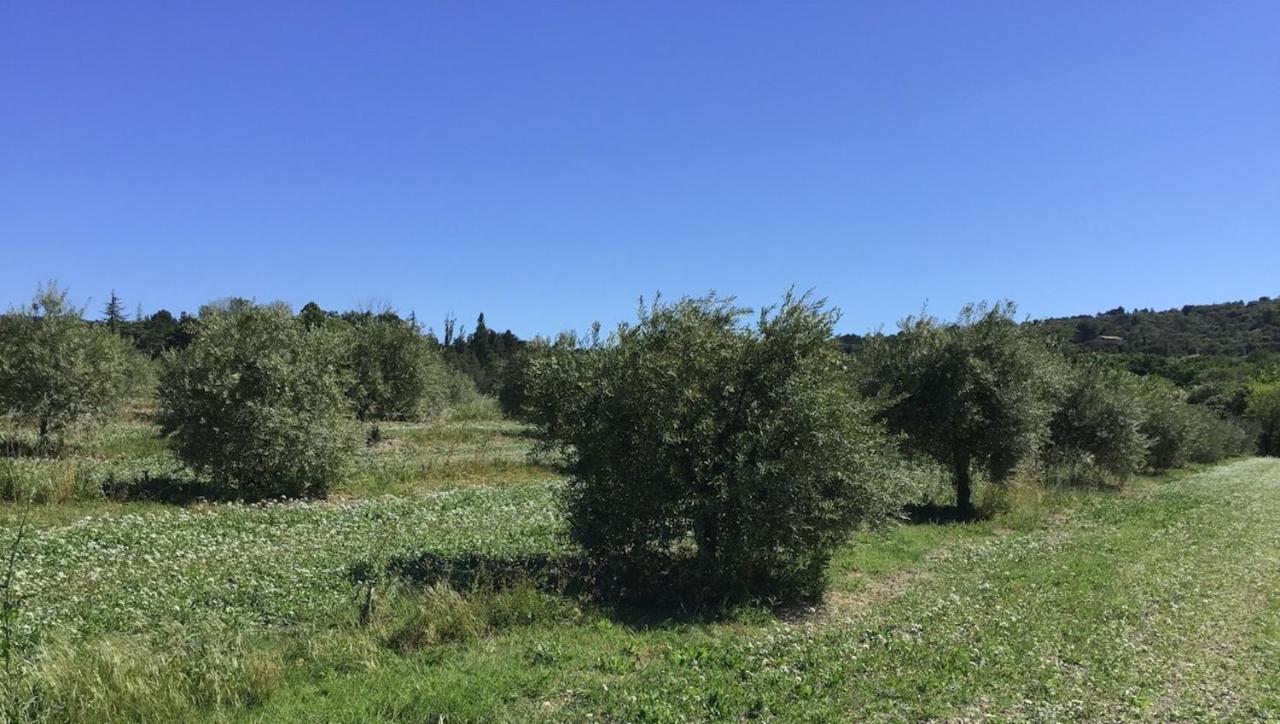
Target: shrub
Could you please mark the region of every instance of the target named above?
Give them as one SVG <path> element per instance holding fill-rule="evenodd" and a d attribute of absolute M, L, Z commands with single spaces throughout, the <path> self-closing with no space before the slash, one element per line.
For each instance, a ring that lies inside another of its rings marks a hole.
<path fill-rule="evenodd" d="M 867 341 L 859 356 L 864 391 L 882 396 L 884 403 L 879 416 L 891 430 L 900 434 L 908 451 L 925 454 L 952 471 L 958 509 L 968 514 L 973 512 L 971 476 L 975 468 L 986 473 L 994 483 L 1003 483 L 1019 465 L 1034 457 L 1045 437 L 1050 410 L 1050 381 L 1047 371 L 1054 363 L 1047 349 L 1014 321 L 1015 307 L 1010 303 L 965 306 L 958 320 L 947 324 L 929 316 L 906 318 L 895 336 L 877 336 Z"/>
<path fill-rule="evenodd" d="M 1045 461 L 1052 467 L 1071 471 L 1071 482 L 1095 482 L 1105 477 L 1124 478 L 1144 468 L 1150 442 L 1141 432 L 1143 417 L 1140 383 L 1133 373 L 1111 368 L 1094 360 L 1089 360 L 1074 367 L 1063 367 L 1064 378 L 1056 389 L 1054 410 L 1049 420 L 1049 444 Z"/>
<path fill-rule="evenodd" d="M 535 339 L 508 358 L 501 366 L 498 376 L 498 403 L 503 413 L 510 417 L 519 419 L 524 417 L 528 396 L 527 391 L 528 379 L 527 370 L 530 357 L 541 353 L 541 349 L 545 346 L 540 340 Z"/>
<path fill-rule="evenodd" d="M 1233 455 L 1245 453 L 1249 446 L 1249 435 L 1236 421 L 1225 419 L 1212 409 L 1205 406 L 1187 403 L 1184 413 L 1187 417 L 1188 433 L 1186 444 L 1186 458 L 1192 462 L 1201 463 L 1214 463 Z"/>
<path fill-rule="evenodd" d="M 689 299 L 644 308 L 636 325 L 621 324 L 611 338 L 584 351 L 562 345 L 530 360 L 528 393 L 533 416 L 567 457 L 570 474 L 566 495 L 570 535 L 625 593 L 691 583 L 697 594 L 719 599 L 805 596 L 820 593 L 829 554 L 858 523 L 885 515 L 899 505 L 899 491 L 882 464 L 887 445 L 867 405 L 851 386 L 845 358 L 831 337 L 836 315 L 819 304 L 788 295 L 780 308 L 763 312 L 754 328 L 739 324 L 746 311 L 721 298 Z M 672 570 L 687 570 L 691 577 L 678 581 L 669 575 Z"/>
<path fill-rule="evenodd" d="M 1247 415 L 1259 426 L 1258 449 L 1260 454 L 1273 456 L 1280 455 L 1280 379 L 1273 381 L 1257 382 L 1250 386 L 1247 396 Z"/>
<path fill-rule="evenodd" d="M 36 428 L 39 449 L 46 452 L 54 451 L 61 446 L 63 434 L 69 425 L 83 418 L 107 413 L 117 408 L 134 386 L 137 357 L 125 340 L 104 328 L 91 326 L 81 318 L 81 311 L 68 303 L 66 291 L 51 283 L 38 291 L 29 311 L 6 313 L 0 317 L 0 403 L 6 414 Z"/>
<path fill-rule="evenodd" d="M 440 402 L 440 389 L 445 385 L 443 363 L 414 324 L 392 315 L 378 315 L 356 320 L 347 333 L 347 368 L 350 374 L 347 392 L 359 420 L 403 420 L 416 419 L 431 412 Z"/>
<path fill-rule="evenodd" d="M 1163 471 L 1192 462 L 1209 463 L 1243 452 L 1247 444 L 1247 434 L 1237 425 L 1222 418 L 1206 406 L 1187 403 L 1181 392 L 1169 382 L 1155 377 L 1144 378 L 1141 393 L 1143 413 L 1142 433 L 1151 440 L 1145 466 L 1154 471 Z"/>
<path fill-rule="evenodd" d="M 504 413 L 528 421 L 547 431 L 557 431 L 563 414 L 582 393 L 571 383 L 581 378 L 580 370 L 588 360 L 590 348 L 582 349 L 576 336 L 570 333 L 562 333 L 553 345 L 538 340 L 527 346 L 522 352 L 525 357 L 519 376 L 512 384 L 518 387 L 518 391 L 509 391 Z"/>
<path fill-rule="evenodd" d="M 1188 459 L 1188 443 L 1191 433 L 1190 420 L 1186 410 L 1187 404 L 1174 386 L 1163 379 L 1149 377 L 1144 379 L 1142 394 L 1143 421 L 1140 430 L 1150 441 L 1146 462 L 1146 466 L 1153 471 L 1161 471 L 1184 465 Z"/>
<path fill-rule="evenodd" d="M 211 311 L 200 318 L 196 338 L 187 350 L 166 357 L 160 388 L 160 420 L 163 432 L 173 438 L 176 454 L 227 493 L 245 497 L 324 494 L 328 484 L 342 475 L 360 441 L 359 429 L 351 417 L 339 368 L 343 353 L 336 334 L 326 329 L 309 329 L 281 308 L 248 306 L 231 311 Z"/>
<path fill-rule="evenodd" d="M 437 394 L 436 409 L 452 410 L 484 404 L 486 397 L 480 393 L 471 377 L 464 372 L 453 367 L 446 365 L 443 369 L 442 377 L 443 383 Z"/>

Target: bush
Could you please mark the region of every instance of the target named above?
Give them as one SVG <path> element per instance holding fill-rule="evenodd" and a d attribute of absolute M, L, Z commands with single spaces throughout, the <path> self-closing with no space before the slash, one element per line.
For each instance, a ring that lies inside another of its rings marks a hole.
<path fill-rule="evenodd" d="M 1143 435 L 1151 441 L 1145 465 L 1153 471 L 1161 471 L 1184 465 L 1188 460 L 1188 441 L 1191 435 L 1190 420 L 1186 410 L 1187 404 L 1173 385 L 1161 379 L 1148 377 L 1144 379 L 1142 394 L 1143 421 L 1140 429 Z"/>
<path fill-rule="evenodd" d="M 1232 420 L 1223 419 L 1217 412 L 1207 407 L 1188 403 L 1185 410 L 1188 420 L 1188 437 L 1186 443 L 1186 458 L 1192 462 L 1199 463 L 1214 463 L 1234 455 L 1242 454 L 1249 449 L 1249 434 L 1238 424 Z"/>
<path fill-rule="evenodd" d="M 38 291 L 29 311 L 6 313 L 0 317 L 0 404 L 6 414 L 36 429 L 38 449 L 50 453 L 61 447 L 63 432 L 77 420 L 110 412 L 117 408 L 134 388 L 138 359 L 128 342 L 104 328 L 91 326 L 81 318 L 81 311 L 68 304 L 66 292 L 52 284 Z"/>
<path fill-rule="evenodd" d="M 511 418 L 520 419 L 525 416 L 527 401 L 527 371 L 530 357 L 540 354 L 545 345 L 540 340 L 535 339 L 508 358 L 501 366 L 498 376 L 498 403 L 503 413 Z"/>
<path fill-rule="evenodd" d="M 1143 379 L 1142 400 L 1143 414 L 1142 433 L 1151 440 L 1146 462 L 1147 468 L 1158 472 L 1181 466 L 1189 462 L 1210 463 L 1246 451 L 1248 434 L 1236 424 L 1223 419 L 1206 406 L 1189 404 L 1175 386 L 1162 379 L 1148 377 Z"/>
<path fill-rule="evenodd" d="M 449 410 L 483 404 L 487 398 L 479 392 L 472 378 L 464 372 L 446 365 L 443 369 L 443 384 L 438 393 L 437 409 Z"/>
<path fill-rule="evenodd" d="M 1122 479 L 1139 471 L 1145 466 L 1149 441 L 1141 432 L 1143 417 L 1140 382 L 1132 373 L 1111 368 L 1093 359 L 1072 368 L 1064 368 L 1065 377 L 1057 387 L 1054 410 L 1049 423 L 1049 443 L 1045 460 L 1051 467 L 1070 471 L 1070 482 L 1098 482 L 1108 477 Z"/>
<path fill-rule="evenodd" d="M 587 361 L 590 348 L 581 348 L 577 336 L 566 332 L 560 334 L 554 344 L 540 339 L 530 343 L 522 352 L 524 359 L 517 376 L 511 379 L 502 410 L 510 416 L 530 422 L 545 430 L 557 430 L 564 412 L 579 398 L 581 391 L 562 383 L 580 378 L 579 368 Z"/>
<path fill-rule="evenodd" d="M 1034 458 L 1047 434 L 1051 389 L 1048 371 L 1055 363 L 1045 346 L 1014 321 L 1015 307 L 1010 303 L 965 306 L 957 322 L 943 323 L 930 316 L 904 319 L 897 335 L 870 338 L 859 354 L 863 390 L 885 400 L 880 415 L 891 431 L 903 434 L 902 440 L 909 451 L 926 455 L 952 471 L 958 510 L 973 513 L 971 476 L 975 469 L 986 473 L 993 483 L 1003 483 L 1019 465 Z"/>
<path fill-rule="evenodd" d="M 343 354 L 337 335 L 328 329 L 310 329 L 292 317 L 286 309 L 250 306 L 231 311 L 210 311 L 200 318 L 195 339 L 186 351 L 166 356 L 160 387 L 160 420 L 163 432 L 173 438 L 176 454 L 226 493 L 244 497 L 323 495 L 330 483 L 342 476 L 360 442 L 359 430 L 351 415 L 339 369 Z"/>
<path fill-rule="evenodd" d="M 443 362 L 414 325 L 390 314 L 357 319 L 347 332 L 347 368 L 350 374 L 347 392 L 359 420 L 404 420 L 417 419 L 433 412 L 440 403 L 441 389 L 445 386 Z"/>
<path fill-rule="evenodd" d="M 567 457 L 571 477 L 566 492 L 570 535 L 622 592 L 669 590 L 690 583 L 693 593 L 721 600 L 815 595 L 822 590 L 825 563 L 858 523 L 886 515 L 898 506 L 900 493 L 883 464 L 887 448 L 882 432 L 870 419 L 871 409 L 852 388 L 844 357 L 831 337 L 835 314 L 814 303 L 788 295 L 781 308 L 763 313 L 752 329 L 739 324 L 745 312 L 723 298 L 692 299 L 643 309 L 636 325 L 621 324 L 609 340 L 582 351 L 561 345 L 530 361 L 528 393 L 532 414 Z M 677 581 L 669 573 L 683 569 L 691 577 Z"/>
<path fill-rule="evenodd" d="M 1247 414 L 1259 427 L 1258 450 L 1260 454 L 1273 456 L 1280 455 L 1280 379 L 1273 381 L 1260 381 L 1250 386 L 1247 396 Z"/>

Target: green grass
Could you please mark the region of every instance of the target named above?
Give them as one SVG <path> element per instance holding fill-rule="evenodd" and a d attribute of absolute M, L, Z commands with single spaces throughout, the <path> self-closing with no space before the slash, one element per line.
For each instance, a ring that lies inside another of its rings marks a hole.
<path fill-rule="evenodd" d="M 379 423 L 383 441 L 359 450 L 351 474 L 331 491 L 333 498 L 364 498 L 390 495 L 407 496 L 479 485 L 493 486 L 542 482 L 559 478 L 558 465 L 546 456 L 533 456 L 534 440 L 526 426 L 505 420 L 471 416 L 453 416 L 425 423 Z M 184 489 L 197 490 L 195 474 L 178 460 L 147 415 L 140 413 L 84 426 L 72 435 L 61 457 L 0 456 L 0 501 L 24 501 L 30 498 L 47 509 L 48 504 L 88 503 L 155 498 L 185 499 Z M 6 439 L 33 445 L 34 437 L 25 430 L 0 427 L 0 451 Z M 38 511 L 37 518 L 65 519 L 70 512 L 64 509 Z M 0 523 L 9 515 L 0 507 Z"/>
<path fill-rule="evenodd" d="M 717 621 L 698 620 L 670 610 L 613 610 L 520 585 L 513 589 L 424 587 L 377 578 L 367 615 L 360 615 L 370 589 L 350 575 L 361 563 L 430 554 L 501 559 L 566 552 L 554 499 L 558 483 L 487 487 L 366 500 L 258 505 L 84 507 L 78 516 L 41 518 L 22 556 L 20 639 L 25 669 L 5 698 L 48 720 L 193 719 L 264 721 L 531 721 L 673 721 L 760 718 L 807 721 L 922 719 L 1106 720 L 1280 718 L 1280 459 L 1251 459 L 1111 491 L 1046 490 L 1024 483 L 1005 495 L 1004 512 L 984 521 L 950 525 L 902 523 L 859 535 L 832 562 L 833 589 L 823 610 L 775 614 L 749 608 Z M 394 430 L 429 442 L 478 433 Z"/>
<path fill-rule="evenodd" d="M 899 574 L 896 588 L 863 605 L 783 621 L 692 623 L 633 628 L 602 613 L 574 625 L 535 627 L 489 638 L 484 645 L 444 646 L 428 656 L 388 657 L 370 670 L 316 681 L 311 677 L 291 677 L 263 708 L 245 714 L 251 720 L 423 720 L 440 716 L 463 721 L 585 720 L 672 721 L 753 717 L 819 721 L 995 718 L 1045 720 L 1274 719 L 1280 677 L 1276 634 L 1280 621 L 1280 572 L 1274 553 L 1280 543 L 1280 461 L 1250 459 L 1126 494 L 1067 495 L 1062 509 L 1042 508 L 1038 526 L 1022 517 L 1020 530 L 1004 527 L 1001 519 L 973 525 L 898 528 L 861 544 L 865 554 L 850 553 L 836 563 L 840 575 L 862 575 L 882 584 L 890 571 Z"/>
<path fill-rule="evenodd" d="M 523 484 L 558 477 L 557 469 L 549 459 L 530 456 L 535 444 L 529 429 L 522 424 L 503 420 L 450 420 L 432 424 L 407 424 L 385 423 L 378 425 L 384 440 L 362 452 L 354 475 L 338 487 L 337 495 L 408 495 L 473 485 Z"/>
<path fill-rule="evenodd" d="M 413 558 L 428 553 L 445 556 L 479 552 L 500 558 L 555 553 L 564 550 L 552 484 L 502 488 L 480 488 L 427 495 L 415 499 L 391 498 L 358 501 L 244 505 L 224 504 L 87 515 L 66 524 L 36 526 L 24 544 L 16 588 L 25 605 L 17 626 L 23 640 L 51 630 L 66 629 L 82 632 L 145 632 L 161 623 L 187 624 L 214 620 L 229 626 L 271 628 L 341 619 L 354 605 L 353 567 L 376 556 Z"/>

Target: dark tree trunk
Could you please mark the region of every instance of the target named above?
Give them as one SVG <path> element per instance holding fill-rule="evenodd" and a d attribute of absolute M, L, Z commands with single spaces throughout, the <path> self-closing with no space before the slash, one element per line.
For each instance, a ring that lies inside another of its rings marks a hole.
<path fill-rule="evenodd" d="M 970 463 L 967 458 L 956 461 L 954 468 L 954 483 L 956 491 L 957 509 L 965 518 L 971 516 L 974 510 L 972 502 L 972 487 Z"/>

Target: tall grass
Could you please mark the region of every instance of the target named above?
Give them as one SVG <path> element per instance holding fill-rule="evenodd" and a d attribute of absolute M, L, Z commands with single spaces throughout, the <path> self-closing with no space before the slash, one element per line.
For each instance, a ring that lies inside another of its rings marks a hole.
<path fill-rule="evenodd" d="M 84 642 L 64 633 L 44 643 L 21 677 L 7 679 L 6 687 L 12 704 L 9 721 L 75 722 L 106 721 L 169 722 L 188 720 L 203 710 L 245 707 L 260 703 L 280 682 L 285 670 L 280 651 L 255 645 L 238 632 L 223 629 L 173 628 L 151 636 L 109 635 Z"/>
<path fill-rule="evenodd" d="M 19 606 L 14 580 L 19 556 L 29 521 L 31 501 L 27 500 L 12 541 L 8 543 L 5 553 L 5 567 L 0 602 L 0 656 L 3 660 L 4 681 L 0 689 L 4 704 L 6 721 L 17 720 L 19 710 L 22 705 L 21 693 L 16 684 L 23 679 L 18 667 L 22 665 L 16 659 L 14 632 Z"/>
<path fill-rule="evenodd" d="M 385 659 L 445 644 L 469 641 L 520 626 L 572 624 L 583 615 L 574 602 L 541 592 L 531 583 L 520 583 L 506 589 L 477 588 L 464 594 L 443 582 L 426 587 L 391 586 L 365 620 L 321 622 L 290 632 L 252 636 L 220 624 L 186 625 L 171 624 L 148 634 L 108 634 L 85 640 L 66 631 L 45 640 L 30 660 L 16 662 L 0 684 L 5 703 L 3 722 L 185 721 L 211 711 L 241 710 L 259 705 L 293 672 L 327 675 L 372 669 Z"/>

